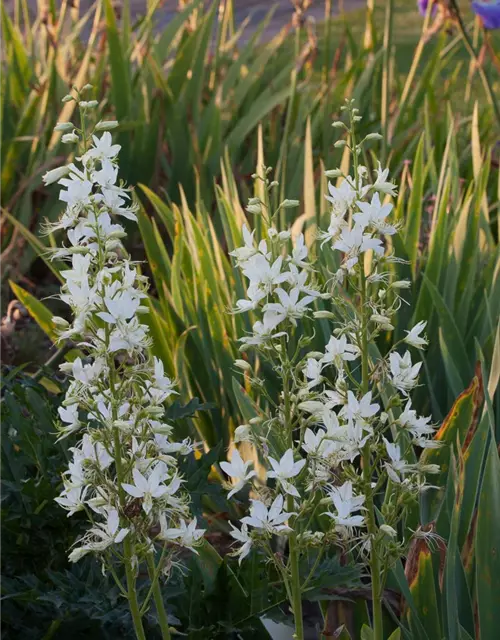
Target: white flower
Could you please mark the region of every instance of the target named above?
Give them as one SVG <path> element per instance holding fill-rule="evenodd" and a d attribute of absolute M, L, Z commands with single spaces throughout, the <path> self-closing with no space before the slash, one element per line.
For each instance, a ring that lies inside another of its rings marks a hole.
<path fill-rule="evenodd" d="M 134 317 L 127 323 L 120 323 L 112 332 L 110 336 L 109 347 L 109 351 L 112 353 L 122 350 L 126 350 L 131 354 L 134 350 L 146 348 L 151 340 L 148 337 L 148 329 L 146 325 L 140 324 L 138 318 Z"/>
<path fill-rule="evenodd" d="M 405 428 L 416 436 L 427 435 L 434 433 L 434 427 L 430 425 L 431 417 L 418 417 L 416 411 L 411 408 L 411 400 L 408 400 L 404 409 L 397 420 L 401 427 Z"/>
<path fill-rule="evenodd" d="M 354 396 L 353 392 L 349 390 L 347 393 L 347 404 L 340 410 L 340 416 L 344 417 L 349 420 L 360 420 L 364 423 L 365 419 L 369 419 L 376 415 L 380 408 L 380 405 L 376 403 L 371 404 L 372 395 L 370 391 L 359 400 Z"/>
<path fill-rule="evenodd" d="M 282 273 L 281 270 L 283 260 L 281 256 L 276 259 L 271 266 L 266 256 L 258 253 L 245 262 L 242 269 L 244 274 L 249 280 L 251 284 L 256 286 L 261 289 L 267 294 L 271 293 L 272 289 L 276 286 L 286 281 L 288 276 L 286 272 Z"/>
<path fill-rule="evenodd" d="M 328 511 L 324 513 L 332 518 L 336 525 L 337 530 L 342 531 L 348 528 L 362 526 L 364 523 L 364 517 L 361 515 L 352 515 L 352 513 L 360 510 L 365 501 L 365 495 L 356 496 L 353 491 L 352 482 L 346 481 L 341 487 L 332 487 L 329 496 L 336 510 L 336 514 Z"/>
<path fill-rule="evenodd" d="M 262 289 L 257 285 L 250 285 L 247 290 L 247 299 L 241 299 L 236 302 L 236 307 L 233 313 L 242 313 L 247 312 L 253 310 L 257 308 L 262 299 L 266 297 L 266 291 Z"/>
<path fill-rule="evenodd" d="M 296 324 L 296 319 L 301 318 L 307 312 L 309 304 L 314 300 L 314 296 L 306 296 L 299 300 L 300 291 L 296 288 L 292 289 L 287 293 L 284 289 L 278 288 L 275 291 L 279 299 L 280 303 L 269 303 L 264 306 L 264 311 L 273 313 L 279 319 L 277 323 L 281 322 L 287 318 L 291 320 L 293 324 Z"/>
<path fill-rule="evenodd" d="M 168 528 L 165 516 L 163 513 L 160 517 L 161 529 L 159 536 L 162 540 L 172 541 L 183 547 L 187 548 L 197 554 L 199 554 L 195 547 L 200 545 L 206 529 L 197 529 L 197 518 L 195 518 L 187 525 L 184 519 L 180 519 L 180 523 L 178 528 Z"/>
<path fill-rule="evenodd" d="M 293 512 L 288 513 L 283 511 L 284 497 L 279 493 L 268 510 L 263 502 L 256 500 L 251 500 L 252 504 L 250 508 L 250 515 L 241 519 L 242 523 L 260 530 L 264 532 L 279 534 L 291 531 L 290 527 L 284 524 L 292 515 L 298 515 Z"/>
<path fill-rule="evenodd" d="M 235 554 L 239 556 L 239 565 L 242 561 L 250 552 L 253 542 L 248 532 L 248 526 L 242 523 L 241 530 L 237 529 L 231 522 L 232 529 L 229 533 L 234 539 L 242 543 L 242 545 Z"/>
<path fill-rule="evenodd" d="M 390 353 L 389 360 L 392 384 L 401 391 L 405 396 L 413 388 L 416 386 L 419 373 L 422 363 L 420 362 L 412 366 L 411 355 L 407 350 L 402 358 L 397 352 Z"/>
<path fill-rule="evenodd" d="M 58 412 L 60 419 L 61 417 L 62 422 L 66 423 L 65 425 L 61 430 L 61 435 L 59 439 L 68 435 L 73 432 L 78 430 L 81 426 L 79 419 L 78 410 L 78 405 L 74 404 L 67 407 L 62 406 L 58 408 Z"/>
<path fill-rule="evenodd" d="M 125 538 L 129 531 L 129 528 L 120 528 L 119 523 L 119 516 L 116 509 L 110 509 L 107 514 L 107 518 L 106 523 L 97 523 L 95 527 L 90 528 L 83 540 L 88 540 L 88 542 L 80 547 L 73 549 L 69 556 L 69 562 L 76 562 L 89 552 L 96 552 L 98 553 L 103 551 L 113 544 L 118 544 Z"/>
<path fill-rule="evenodd" d="M 355 202 L 361 212 L 353 215 L 355 222 L 364 228 L 371 226 L 381 233 L 388 235 L 393 235 L 396 231 L 395 227 L 386 223 L 385 219 L 391 212 L 393 208 L 392 204 L 388 204 L 382 205 L 380 201 L 380 197 L 378 193 L 374 193 L 371 203 L 359 201 Z"/>
<path fill-rule="evenodd" d="M 238 340 L 245 345 L 252 346 L 259 346 L 264 344 L 269 340 L 278 338 L 287 334 L 284 332 L 273 333 L 281 318 L 277 314 L 268 312 L 264 314 L 263 321 L 257 321 L 253 326 L 253 335 L 241 338 Z"/>
<path fill-rule="evenodd" d="M 288 278 L 288 282 L 292 288 L 296 288 L 305 294 L 310 295 L 315 297 L 319 297 L 320 293 L 311 287 L 306 284 L 309 276 L 309 272 L 304 269 L 300 272 L 294 264 L 290 263 L 289 266 Z"/>
<path fill-rule="evenodd" d="M 114 543 L 118 544 L 125 538 L 129 531 L 129 528 L 120 528 L 119 517 L 118 513 L 116 509 L 110 509 L 107 514 L 106 524 L 98 523 L 96 527 L 90 529 L 90 532 L 100 539 L 99 546 L 100 551 Z"/>
<path fill-rule="evenodd" d="M 99 312 L 97 315 L 106 322 L 110 324 L 114 324 L 128 320 L 136 314 L 137 310 L 140 305 L 140 299 L 130 291 L 123 291 L 115 294 L 113 297 L 105 296 L 104 301 L 107 311 L 105 312 Z"/>
<path fill-rule="evenodd" d="M 266 256 L 267 254 L 267 246 L 265 241 L 261 241 L 257 249 L 254 245 L 254 235 L 255 231 L 250 232 L 248 226 L 243 224 L 242 230 L 244 246 L 236 249 L 229 253 L 230 255 L 236 258 L 237 265 L 240 266 L 259 252 Z"/>
<path fill-rule="evenodd" d="M 153 498 L 158 499 L 165 495 L 167 491 L 167 487 L 162 483 L 165 479 L 165 472 L 162 464 L 157 464 L 148 478 L 144 477 L 135 467 L 132 471 L 133 479 L 135 484 L 122 483 L 122 486 L 128 494 L 135 498 L 142 498 L 142 507 L 147 515 L 151 512 L 153 504 Z"/>
<path fill-rule="evenodd" d="M 252 461 L 248 461 L 244 462 L 238 450 L 234 448 L 231 459 L 231 462 L 224 461 L 220 462 L 220 466 L 227 475 L 236 480 L 233 488 L 227 495 L 228 499 L 241 490 L 248 481 L 257 474 L 255 471 L 247 471 L 252 464 Z"/>
<path fill-rule="evenodd" d="M 308 250 L 305 244 L 304 234 L 303 236 L 302 232 L 297 238 L 295 245 L 292 251 L 292 256 L 288 258 L 291 263 L 296 266 L 300 268 L 305 268 L 309 266 L 305 260 L 308 255 Z"/>
<path fill-rule="evenodd" d="M 279 462 L 269 455 L 268 459 L 274 469 L 268 473 L 268 477 L 277 479 L 287 494 L 297 497 L 300 497 L 300 495 L 295 487 L 288 480 L 295 477 L 299 474 L 306 463 L 306 459 L 302 459 L 297 462 L 294 462 L 293 450 L 289 448 L 282 457 Z"/>
<path fill-rule="evenodd" d="M 94 463 L 98 466 L 100 470 L 104 470 L 108 468 L 113 461 L 113 458 L 101 442 L 94 442 L 88 433 L 84 433 L 81 443 L 81 448 L 76 448 L 74 447 L 70 449 L 74 454 L 75 460 L 80 458 L 82 462 L 89 462 Z"/>
<path fill-rule="evenodd" d="M 343 213 L 338 213 L 334 210 L 331 215 L 330 222 L 329 226 L 327 231 L 320 231 L 319 237 L 322 241 L 322 247 L 325 242 L 329 241 L 333 241 L 337 239 L 342 230 L 348 225 L 344 219 L 346 211 L 341 212 Z"/>
<path fill-rule="evenodd" d="M 351 177 L 343 180 L 339 188 L 335 187 L 332 183 L 328 182 L 328 188 L 330 195 L 325 196 L 328 201 L 333 205 L 333 212 L 338 216 L 344 216 L 347 210 L 352 204 L 357 196 L 357 193 L 351 182 Z"/>
<path fill-rule="evenodd" d="M 62 507 L 68 511 L 68 517 L 72 516 L 75 513 L 84 509 L 85 501 L 85 497 L 89 487 L 77 486 L 79 487 L 67 486 L 63 491 L 59 497 L 55 498 L 55 501 Z"/>
<path fill-rule="evenodd" d="M 321 383 L 322 379 L 321 372 L 322 374 L 322 362 L 317 360 L 314 358 L 308 358 L 306 365 L 304 368 L 304 375 L 308 381 L 307 388 L 310 389 L 317 385 Z"/>
<path fill-rule="evenodd" d="M 60 200 L 67 203 L 68 207 L 77 209 L 78 211 L 82 208 L 90 204 L 90 198 L 92 191 L 92 182 L 85 178 L 87 177 L 72 164 L 69 167 L 71 171 L 68 178 L 60 178 L 59 183 L 66 187 L 66 190 L 61 190 L 59 197 Z"/>
<path fill-rule="evenodd" d="M 334 242 L 333 248 L 341 251 L 346 254 L 345 259 L 345 266 L 349 271 L 358 262 L 360 254 L 371 249 L 378 255 L 383 255 L 383 246 L 381 240 L 373 237 L 369 234 L 364 233 L 363 227 L 356 223 L 352 229 L 344 228 L 341 233 L 339 239 Z"/>
<path fill-rule="evenodd" d="M 388 235 L 392 235 L 397 232 L 395 228 L 384 221 L 393 209 L 392 204 L 381 204 L 379 193 L 374 193 L 370 203 L 358 201 L 355 203 L 362 213 L 355 213 L 353 216 L 355 222 L 363 227 L 373 226 L 376 230 Z"/>
<path fill-rule="evenodd" d="M 360 353 L 358 347 L 352 344 L 348 343 L 345 335 L 342 335 L 338 340 L 335 336 L 331 336 L 325 350 L 325 354 L 321 361 L 325 364 L 334 364 L 338 369 L 342 369 L 344 361 L 353 361 L 358 358 Z"/>
<path fill-rule="evenodd" d="M 390 442 L 383 438 L 387 453 L 390 459 L 390 462 L 385 464 L 386 469 L 391 480 L 397 483 L 401 483 L 401 474 L 414 470 L 415 465 L 409 463 L 403 459 L 399 445 Z"/>
<path fill-rule="evenodd" d="M 426 321 L 419 321 L 410 331 L 406 331 L 407 335 L 404 339 L 406 343 L 416 348 L 420 349 L 424 348 L 429 344 L 426 338 L 420 335 L 425 328 L 427 323 Z"/>
<path fill-rule="evenodd" d="M 90 159 L 102 161 L 106 159 L 110 160 L 115 158 L 121 149 L 121 146 L 116 144 L 112 144 L 112 137 L 109 131 L 105 131 L 102 135 L 100 139 L 96 136 L 92 136 L 93 143 L 93 147 L 87 151 L 81 159 L 84 165 L 86 165 Z"/>
<path fill-rule="evenodd" d="M 392 196 L 396 196 L 396 185 L 392 183 L 387 181 L 387 178 L 389 173 L 389 169 L 387 168 L 383 170 L 382 169 L 380 162 L 378 162 L 378 169 L 374 170 L 377 172 L 377 177 L 375 182 L 372 188 L 378 191 Z"/>

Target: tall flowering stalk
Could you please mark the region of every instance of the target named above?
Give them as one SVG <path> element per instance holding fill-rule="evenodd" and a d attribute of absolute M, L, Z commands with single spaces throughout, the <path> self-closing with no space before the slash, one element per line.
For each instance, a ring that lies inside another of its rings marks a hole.
<path fill-rule="evenodd" d="M 110 131 L 117 122 L 99 122 L 89 132 L 88 122 L 96 102 L 82 100 L 82 91 L 64 98 L 78 103 L 82 123 L 80 130 L 71 123 L 58 124 L 64 143 L 80 145 L 81 154 L 74 162 L 44 174 L 45 185 L 57 182 L 61 185 L 60 200 L 66 203 L 66 209 L 51 231 L 64 230 L 68 242 L 53 255 L 68 262 L 68 269 L 61 271 L 64 282 L 59 296 L 72 309 L 72 322 L 53 318 L 60 332 L 59 339 L 73 341 L 82 355 L 60 367 L 72 380 L 60 410 L 59 438 L 79 433 L 79 443 L 71 449 L 72 460 L 63 476 L 64 488 L 57 501 L 70 515 L 83 510 L 89 519 L 89 529 L 75 544 L 69 556 L 73 563 L 91 552 L 113 576 L 121 592 L 128 600 L 137 638 L 145 640 L 142 618 L 153 598 L 156 605 L 163 639 L 171 637 L 159 583 L 174 568 L 176 551 L 180 546 L 195 550 L 205 532 L 196 526 L 196 519 L 189 522 L 189 499 L 177 466 L 177 455 L 186 455 L 194 449 L 191 441 L 176 442 L 171 438 L 173 429 L 165 420 L 165 403 L 175 392 L 173 382 L 165 375 L 163 363 L 148 353 L 152 343 L 147 326 L 140 319 L 149 312 L 146 304 L 147 278 L 141 275 L 122 244 L 126 234 L 123 226 L 114 220 L 121 218 L 136 221 L 136 208 L 129 189 L 118 180 L 118 154 L 121 146 L 113 144 Z M 147 564 L 150 580 L 148 593 L 140 604 L 136 587 L 139 566 Z M 124 566 L 125 585 L 118 569 L 119 564 Z"/>
<path fill-rule="evenodd" d="M 236 362 L 250 382 L 268 399 L 269 412 L 236 429 L 235 440 L 254 443 L 267 474 L 267 483 L 256 475 L 235 449 L 230 462 L 221 465 L 232 481 L 231 495 L 250 482 L 253 486 L 250 511 L 231 534 L 241 545 L 235 552 L 243 560 L 255 546 L 268 555 L 282 578 L 295 620 L 295 638 L 303 639 L 302 595 L 306 593 L 325 554 L 340 549 L 347 560 L 368 565 L 371 577 L 374 639 L 383 640 L 382 603 L 387 572 L 396 560 L 404 555 L 414 535 L 407 526 L 408 509 L 426 487 L 426 475 L 437 471 L 436 466 L 418 463 L 413 448 L 433 447 L 431 418 L 417 416 L 408 396 L 417 384 L 421 362 L 414 363 L 408 345 L 419 350 L 426 346 L 425 323 L 418 323 L 383 356 L 378 356 L 375 341 L 382 333 L 393 330 L 392 318 L 401 304 L 400 290 L 409 287 L 409 282 L 394 280 L 394 263 L 401 262 L 390 249 L 390 239 L 397 227 L 388 220 L 393 206 L 383 200 L 396 194 L 396 186 L 388 180 L 388 171 L 379 165 L 372 180 L 368 169 L 358 163 L 365 142 L 382 137 L 372 133 L 362 140 L 356 138 L 357 109 L 349 101 L 344 108 L 349 124 L 333 123 L 348 135 L 335 145 L 348 147 L 352 155 L 353 175 L 345 175 L 338 169 L 326 173 L 342 182 L 329 186 L 331 217 L 328 229 L 320 232 L 319 264 L 311 264 L 303 234 L 291 239 L 291 232 L 274 228 L 280 208 L 299 204 L 285 200 L 276 211 L 271 211 L 269 193 L 277 185 L 264 178 L 266 198 L 251 200 L 246 211 L 262 216 L 265 238 L 258 238 L 245 226 L 243 230 L 245 245 L 232 253 L 248 282 L 247 297 L 237 301 L 234 313 L 253 311 L 258 317 L 251 334 L 240 338 L 242 350 L 252 349 L 271 364 L 282 385 L 278 398 L 269 395 L 265 381 L 254 376 L 250 362 L 241 359 Z M 315 335 L 315 320 L 332 321 L 331 336 L 322 352 L 309 350 Z M 333 252 L 340 267 L 335 274 L 327 273 L 322 259 L 324 252 Z M 288 540 L 288 555 L 275 554 L 276 537 Z M 313 283 L 318 271 L 324 271 L 323 286 Z"/>

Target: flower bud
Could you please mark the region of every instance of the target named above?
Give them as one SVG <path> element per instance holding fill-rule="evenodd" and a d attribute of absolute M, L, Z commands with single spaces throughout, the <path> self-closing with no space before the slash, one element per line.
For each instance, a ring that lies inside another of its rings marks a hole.
<path fill-rule="evenodd" d="M 419 465 L 419 469 L 422 473 L 435 474 L 439 473 L 440 471 L 440 466 L 437 464 L 421 464 L 423 465 Z"/>
<path fill-rule="evenodd" d="M 331 312 L 329 311 L 323 310 L 319 310 L 321 311 L 315 311 L 312 316 L 316 319 L 329 319 L 334 320 L 336 316 Z"/>
<path fill-rule="evenodd" d="M 385 535 L 389 537 L 394 538 L 398 535 L 397 534 L 396 530 L 392 527 L 386 524 L 384 524 L 380 526 L 380 531 Z"/>
<path fill-rule="evenodd" d="M 238 359 L 234 361 L 234 365 L 240 369 L 246 372 L 251 372 L 252 368 L 250 364 L 246 361 L 241 359 Z"/>
<path fill-rule="evenodd" d="M 61 140 L 64 144 L 75 143 L 79 141 L 79 136 L 75 133 L 67 133 L 69 134 L 64 134 L 61 139 Z"/>
<path fill-rule="evenodd" d="M 377 133 L 371 133 L 366 135 L 365 140 L 380 140 L 384 137 L 381 134 Z"/>
<path fill-rule="evenodd" d="M 284 208 L 292 208 L 296 207 L 300 205 L 300 201 L 292 199 L 285 199 L 280 205 Z"/>
<path fill-rule="evenodd" d="M 245 424 L 237 427 L 235 430 L 233 439 L 235 444 L 242 442 L 250 442 L 252 439 L 252 434 L 250 426 L 251 425 Z"/>
<path fill-rule="evenodd" d="M 341 148 L 346 146 L 347 142 L 344 140 L 338 140 L 334 145 L 335 148 Z"/>
<path fill-rule="evenodd" d="M 255 416 L 249 420 L 249 424 L 253 425 L 260 424 L 263 422 L 263 418 L 259 416 Z"/>
<path fill-rule="evenodd" d="M 69 93 L 68 95 L 64 96 L 62 100 L 63 103 L 66 103 L 71 101 L 74 100 L 73 95 L 72 97 Z"/>
<path fill-rule="evenodd" d="M 45 186 L 47 186 L 56 182 L 61 178 L 68 174 L 70 170 L 68 165 L 67 166 L 59 167 L 46 172 L 42 177 L 43 182 Z"/>
<path fill-rule="evenodd" d="M 149 307 L 148 307 L 144 305 L 140 305 L 137 309 L 137 313 L 140 314 L 146 314 L 150 312 Z"/>
<path fill-rule="evenodd" d="M 287 231 L 283 231 L 279 232 L 278 236 L 279 240 L 284 242 L 285 241 L 289 240 L 291 236 L 291 233 L 288 229 Z"/>
<path fill-rule="evenodd" d="M 391 286 L 396 289 L 406 289 L 410 288 L 411 284 L 409 280 L 399 280 L 401 281 L 397 281 L 393 282 Z"/>
<path fill-rule="evenodd" d="M 90 100 L 92 101 L 80 101 L 79 106 L 84 109 L 87 108 L 91 109 L 92 108 L 96 108 L 98 105 L 98 101 L 94 100 Z"/>
<path fill-rule="evenodd" d="M 319 360 L 324 357 L 324 353 L 317 351 L 311 351 L 313 352 L 309 352 L 307 355 L 308 358 L 312 358 L 318 360 Z"/>
<path fill-rule="evenodd" d="M 261 202 L 259 198 L 250 198 L 247 205 L 246 210 L 249 213 L 256 215 L 258 215 L 262 213 L 262 207 Z"/>
<path fill-rule="evenodd" d="M 74 125 L 70 122 L 65 122 L 67 123 L 57 123 L 55 127 L 54 126 L 54 131 L 63 131 L 61 132 L 72 130 L 74 129 Z"/>
<path fill-rule="evenodd" d="M 324 175 L 328 178 L 336 178 L 342 176 L 342 171 L 339 169 L 334 169 L 330 170 L 326 170 Z"/>
<path fill-rule="evenodd" d="M 270 228 L 269 228 L 267 233 L 268 237 L 272 240 L 276 238 L 278 236 L 278 232 L 276 228 L 272 227 Z"/>
<path fill-rule="evenodd" d="M 82 91 L 85 91 L 93 89 L 93 85 L 92 85 L 88 83 L 83 86 Z"/>
<path fill-rule="evenodd" d="M 341 128 L 347 129 L 346 125 L 341 121 L 335 121 L 332 123 L 332 127 L 340 129 Z"/>
<path fill-rule="evenodd" d="M 119 126 L 119 125 L 118 121 L 114 120 L 112 121 L 99 121 L 95 126 L 95 131 L 108 131 L 113 129 Z"/>
<path fill-rule="evenodd" d="M 165 411 L 163 407 L 161 406 L 149 406 L 144 409 L 145 411 L 148 415 L 159 416 L 163 416 Z"/>
<path fill-rule="evenodd" d="M 63 318 L 58 316 L 53 316 L 52 319 L 53 324 L 61 328 L 65 328 L 69 327 L 69 322 Z"/>

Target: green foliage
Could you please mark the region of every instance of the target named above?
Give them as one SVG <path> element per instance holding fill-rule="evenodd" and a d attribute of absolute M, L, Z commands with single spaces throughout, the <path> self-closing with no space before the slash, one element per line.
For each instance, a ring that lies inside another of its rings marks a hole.
<path fill-rule="evenodd" d="M 147 16 L 132 25 L 126 10 L 119 19 L 108 0 L 103 1 L 94 20 L 62 1 L 53 38 L 40 20 L 21 26 L 2 9 L 2 186 L 5 215 L 1 246 L 9 260 L 5 277 L 27 272 L 35 257 L 41 257 L 56 280 L 61 266 L 47 261 L 45 250 L 54 239 L 37 239 L 42 218 L 56 219 L 61 209 L 49 189 L 40 193 L 41 174 L 66 159 L 67 150 L 51 132 L 56 122 L 72 119 L 71 103 L 60 106 L 69 85 L 96 85 L 99 118 L 119 117 L 123 178 L 140 187 L 140 254 L 152 283 L 149 320 L 156 353 L 179 383 L 180 399 L 168 409 L 180 437 L 201 439 L 209 452 L 199 459 L 187 458 L 183 468 L 198 516 L 207 518 L 213 539 L 189 565 L 186 577 L 178 576 L 165 593 L 173 615 L 192 638 L 267 638 L 259 614 L 280 616 L 285 595 L 273 570 L 263 572 L 257 557 L 240 569 L 227 555 L 227 519 L 240 516 L 238 502 L 227 503 L 216 464 L 224 455 L 236 426 L 259 414 L 267 400 L 233 379 L 233 361 L 238 355 L 237 338 L 251 328 L 251 318 L 228 313 L 236 298 L 244 297 L 244 284 L 227 254 L 241 243 L 242 203 L 252 192 L 249 176 L 264 163 L 273 166 L 283 195 L 301 198 L 304 208 L 285 221 L 304 231 L 312 249 L 317 221 L 328 227 L 323 170 L 343 162 L 330 124 L 345 96 L 357 97 L 365 133 L 382 128 L 400 188 L 395 212 L 402 228 L 394 240 L 399 255 L 407 255 L 411 265 L 397 265 L 398 274 L 413 283 L 400 310 L 391 340 L 399 340 L 414 321 L 426 320 L 431 349 L 426 353 L 424 382 L 413 403 L 417 411 L 444 422 L 437 436 L 446 446 L 424 453 L 425 462 L 442 464 L 437 490 L 422 497 L 420 520 L 446 541 L 421 540 L 405 578 L 402 564 L 393 569 L 393 581 L 406 600 L 402 626 L 390 637 L 420 639 L 493 637 L 499 625 L 499 480 L 500 400 L 498 386 L 500 354 L 500 255 L 498 241 L 498 163 L 492 160 L 495 131 L 494 110 L 483 97 L 483 86 L 461 71 L 460 39 L 443 34 L 411 44 L 403 3 L 396 2 L 389 57 L 379 36 L 370 52 L 359 48 L 362 27 L 350 18 L 330 21 L 314 47 L 303 28 L 294 44 L 284 31 L 265 43 L 263 21 L 246 42 L 233 27 L 230 1 L 223 12 L 195 1 L 176 15 L 160 34 L 154 29 L 156 1 Z M 55 504 L 68 445 L 55 442 L 53 420 L 63 383 L 51 376 L 52 393 L 31 378 L 14 373 L 4 379 L 2 406 L 2 602 L 5 638 L 126 638 L 131 628 L 127 605 L 90 559 L 70 570 L 65 557 L 80 525 Z M 328 559 L 311 580 L 308 598 L 324 600 L 339 583 L 353 587 L 360 576 L 343 575 L 336 559 Z M 52 340 L 51 305 L 12 282 L 13 292 Z M 155 611 L 148 612 L 148 637 L 155 638 Z M 311 349 L 323 349 L 327 336 L 319 332 Z M 483 366 L 467 389 L 479 358 Z M 388 81 L 390 105 L 380 90 Z M 218 32 L 215 53 L 210 39 L 214 28 Z M 366 625 L 359 636 L 371 638 Z M 376 345 L 383 353 L 391 344 Z M 263 364 L 251 361 L 257 373 Z M 199 397 L 185 406 L 185 397 Z M 330 277 L 325 268 L 317 277 Z"/>

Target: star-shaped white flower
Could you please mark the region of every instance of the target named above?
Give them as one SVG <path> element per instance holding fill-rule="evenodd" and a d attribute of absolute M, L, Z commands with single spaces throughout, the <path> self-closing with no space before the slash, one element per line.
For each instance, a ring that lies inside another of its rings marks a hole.
<path fill-rule="evenodd" d="M 142 499 L 142 507 L 147 515 L 151 512 L 153 504 L 153 499 L 158 499 L 165 495 L 167 491 L 167 487 L 162 483 L 165 479 L 165 470 L 163 464 L 157 464 L 151 473 L 147 478 L 138 471 L 135 467 L 132 471 L 133 479 L 135 484 L 122 483 L 122 487 L 127 493 L 133 497 Z"/>
<path fill-rule="evenodd" d="M 242 561 L 250 552 L 253 542 L 248 531 L 248 527 L 247 524 L 242 524 L 241 529 L 236 528 L 231 522 L 232 530 L 228 533 L 236 540 L 242 543 L 242 546 L 233 554 L 239 556 L 239 565 Z"/>
<path fill-rule="evenodd" d="M 393 385 L 401 391 L 405 395 L 416 386 L 418 380 L 418 376 L 422 363 L 419 362 L 414 365 L 412 364 L 410 351 L 406 351 L 403 357 L 398 353 L 394 352 L 390 354 L 389 359 L 391 378 Z"/>
<path fill-rule="evenodd" d="M 410 331 L 406 331 L 407 335 L 404 339 L 406 343 L 416 348 L 421 349 L 425 348 L 429 344 L 426 338 L 421 336 L 421 334 L 424 330 L 426 326 L 427 322 L 425 321 L 419 321 Z"/>
<path fill-rule="evenodd" d="M 251 500 L 252 504 L 250 508 L 250 515 L 241 519 L 242 523 L 265 532 L 279 534 L 291 531 L 290 527 L 284 524 L 291 516 L 297 514 L 294 512 L 283 512 L 283 507 L 284 499 L 282 495 L 278 494 L 269 509 L 261 501 L 255 500 Z"/>
<path fill-rule="evenodd" d="M 277 479 L 287 494 L 297 497 L 301 496 L 295 487 L 288 480 L 295 477 L 299 474 L 306 463 L 306 459 L 302 459 L 297 462 L 294 461 L 293 449 L 289 448 L 282 457 L 279 462 L 269 455 L 268 459 L 274 469 L 268 473 L 268 477 Z"/>
<path fill-rule="evenodd" d="M 352 482 L 346 481 L 341 487 L 332 487 L 329 496 L 336 510 L 336 514 L 328 511 L 324 513 L 333 519 L 336 525 L 336 529 L 341 531 L 352 527 L 364 525 L 364 517 L 361 515 L 351 515 L 355 512 L 360 510 L 366 499 L 364 495 L 356 496 L 353 491 Z"/>
<path fill-rule="evenodd" d="M 160 519 L 161 530 L 159 536 L 161 539 L 174 542 L 181 546 L 189 549 L 196 554 L 199 554 L 195 547 L 201 544 L 205 529 L 197 529 L 197 518 L 194 518 L 190 523 L 186 523 L 184 519 L 180 519 L 179 528 L 168 528 L 166 518 L 163 513 Z"/>
<path fill-rule="evenodd" d="M 250 479 L 256 475 L 256 471 L 247 471 L 252 464 L 252 461 L 243 461 L 239 452 L 238 449 L 234 448 L 230 462 L 224 461 L 220 462 L 221 467 L 226 474 L 235 480 L 235 483 L 232 489 L 228 494 L 228 498 L 232 497 L 235 493 L 239 492 Z"/>

